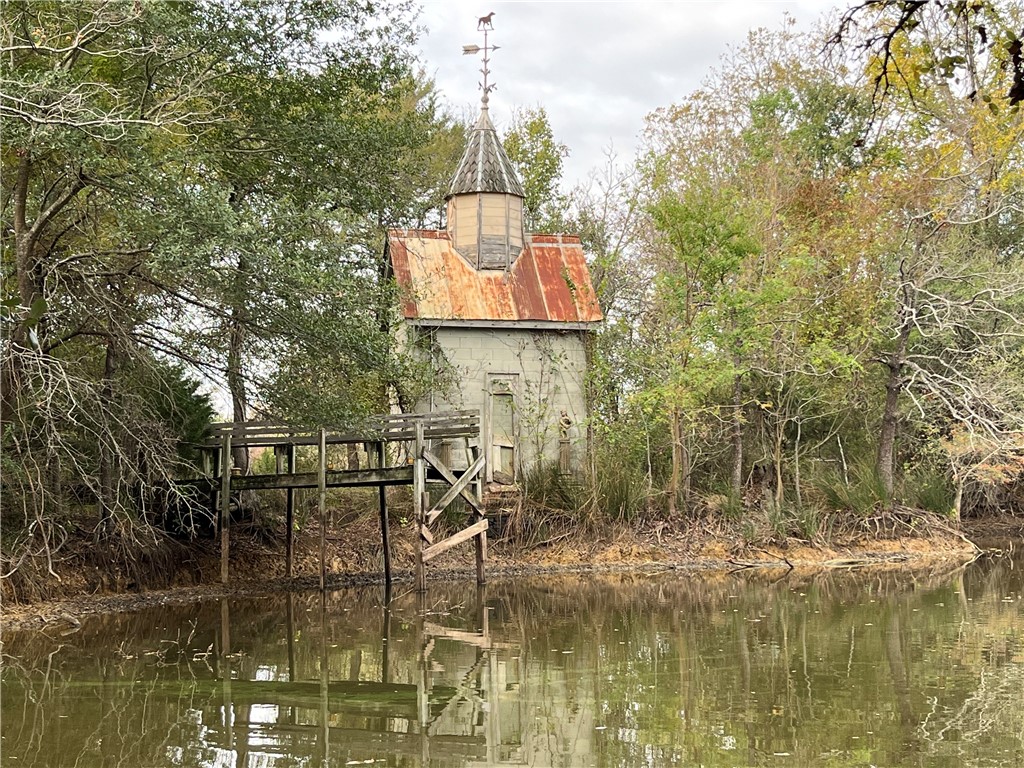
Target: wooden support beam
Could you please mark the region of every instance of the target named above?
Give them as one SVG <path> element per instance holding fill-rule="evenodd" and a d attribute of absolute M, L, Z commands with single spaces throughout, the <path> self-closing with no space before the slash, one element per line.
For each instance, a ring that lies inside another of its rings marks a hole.
<path fill-rule="evenodd" d="M 476 570 L 477 584 L 482 585 L 486 584 L 485 564 L 487 557 L 487 532 L 486 527 L 475 540 L 475 550 Z M 485 518 L 481 522 L 487 522 Z"/>
<path fill-rule="evenodd" d="M 485 462 L 484 458 L 480 457 L 458 478 L 435 456 L 428 450 L 424 450 L 424 457 L 436 471 L 438 471 L 451 487 L 445 494 L 427 513 L 427 523 L 432 523 L 441 512 L 457 497 L 461 495 L 470 505 L 474 510 L 482 511 L 482 503 L 467 490 L 469 485 L 483 469 Z"/>
<path fill-rule="evenodd" d="M 320 587 L 321 593 L 325 588 L 326 560 L 326 527 L 327 521 L 326 484 L 327 464 L 325 436 L 327 432 L 322 428 L 319 433 L 318 460 L 319 513 L 320 519 Z"/>
<path fill-rule="evenodd" d="M 317 433 L 300 435 L 292 437 L 280 434 L 276 430 L 271 434 L 248 433 L 232 433 L 236 445 L 243 445 L 249 447 L 283 445 L 304 445 L 311 446 L 319 444 Z M 384 440 L 389 442 L 410 441 L 414 439 L 414 430 L 410 425 L 397 430 L 388 430 L 380 432 L 365 431 L 328 435 L 327 441 L 329 445 L 362 443 L 369 441 Z M 458 426 L 438 426 L 426 425 L 424 438 L 430 439 L 474 437 L 479 433 L 479 427 L 474 425 Z M 216 447 L 222 439 L 221 435 L 216 434 L 200 444 L 204 446 Z"/>
<path fill-rule="evenodd" d="M 381 529 L 383 564 L 385 580 L 386 585 L 390 586 L 392 582 L 391 554 L 389 540 L 389 526 L 386 493 L 386 487 L 381 483 L 378 487 L 379 512 Z M 385 450 L 383 442 L 375 443 L 376 469 L 383 469 L 385 462 Z"/>
<path fill-rule="evenodd" d="M 483 586 L 486 582 L 485 564 L 487 557 L 487 532 L 485 529 L 475 540 L 475 559 L 477 584 Z M 483 504 L 483 479 L 486 472 L 480 472 L 476 479 L 476 494 L 481 502 L 481 506 L 475 510 L 475 516 L 476 521 L 485 520 L 486 510 Z M 479 445 L 474 448 L 469 448 L 471 455 L 475 456 L 477 460 L 485 460 L 485 454 Z M 484 617 L 486 621 L 486 609 Z"/>
<path fill-rule="evenodd" d="M 479 536 L 475 538 L 474 544 L 476 551 L 476 585 L 483 585 L 487 583 L 487 576 L 484 566 L 487 560 L 487 531 L 483 530 Z M 478 521 L 482 520 L 486 521 L 486 509 L 483 505 L 483 471 L 476 476 L 476 494 L 480 502 L 480 507 L 474 511 L 474 519 Z M 477 456 L 477 461 L 485 461 L 483 453 L 477 446 L 472 455 Z M 484 609 L 484 618 L 487 613 Z"/>
<path fill-rule="evenodd" d="M 230 490 L 232 465 L 231 438 L 230 434 L 224 437 L 221 450 L 220 465 L 221 473 L 220 508 L 220 520 L 221 534 L 220 538 L 221 556 L 221 582 L 226 585 L 229 579 L 230 531 Z"/>
<path fill-rule="evenodd" d="M 475 439 L 467 439 L 467 449 L 474 459 L 481 457 L 486 458 L 486 453 L 481 442 L 482 438 L 482 433 L 477 435 Z M 477 480 L 476 495 L 483 506 L 484 496 L 484 484 L 486 475 L 486 471 L 478 476 Z"/>
<path fill-rule="evenodd" d="M 374 468 L 357 470 L 330 470 L 326 472 L 326 484 L 328 488 L 341 487 L 374 487 L 380 485 L 408 485 L 412 482 L 413 468 L 408 466 L 379 469 Z M 268 490 L 294 488 L 305 489 L 319 489 L 319 471 L 312 471 L 285 475 L 263 474 L 234 477 L 231 486 L 236 490 Z M 201 478 L 185 481 L 197 484 L 208 482 Z"/>
<path fill-rule="evenodd" d="M 289 486 L 287 490 L 286 513 L 286 577 L 293 577 L 294 543 L 294 514 L 296 489 Z M 296 472 L 296 450 L 295 445 L 287 446 L 287 454 L 288 474 L 294 476 Z"/>
<path fill-rule="evenodd" d="M 357 432 L 364 436 L 363 442 L 374 439 L 373 432 L 401 429 L 413 429 L 416 423 L 423 424 L 427 430 L 441 426 L 446 427 L 454 425 L 479 427 L 481 416 L 480 410 L 464 410 L 440 412 L 384 414 L 365 417 L 345 427 L 327 426 L 328 440 L 333 440 L 340 434 Z M 232 422 L 218 422 L 211 425 L 211 434 L 219 438 L 228 431 L 236 437 L 246 434 L 294 434 L 304 436 L 316 436 L 316 430 L 280 421 L 258 421 Z"/>
<path fill-rule="evenodd" d="M 425 562 L 463 542 L 468 540 L 486 531 L 488 527 L 488 521 L 485 519 L 477 522 L 452 536 L 422 550 L 422 560 Z"/>
<path fill-rule="evenodd" d="M 212 471 L 208 478 L 210 489 L 209 499 L 211 520 L 214 522 L 215 530 L 215 536 L 219 529 L 219 488 L 221 481 L 221 474 L 220 457 L 221 447 L 211 450 L 212 460 Z"/>
<path fill-rule="evenodd" d="M 329 445 L 343 443 L 362 444 L 379 441 L 414 440 L 415 423 L 423 424 L 426 438 L 457 438 L 479 430 L 479 418 L 470 420 L 423 421 L 421 416 L 415 416 L 404 423 L 388 425 L 376 425 L 355 429 L 339 429 L 328 428 L 327 441 Z M 247 429 L 238 424 L 232 429 L 212 429 L 209 436 L 195 444 L 217 447 L 224 434 L 232 434 L 237 446 L 252 441 L 277 440 L 284 441 L 295 440 L 302 444 L 316 444 L 319 429 L 296 428 L 285 425 L 255 429 Z"/>
<path fill-rule="evenodd" d="M 275 468 L 275 474 L 279 476 L 288 473 L 288 457 L 289 452 L 287 446 L 274 446 Z M 286 544 L 286 576 L 291 576 L 290 568 L 288 548 Z"/>
<path fill-rule="evenodd" d="M 484 632 L 477 632 L 447 628 L 430 622 L 425 622 L 424 629 L 425 633 L 437 637 L 442 637 L 454 640 L 483 649 L 514 649 L 521 647 L 514 643 L 494 641 Z"/>
<path fill-rule="evenodd" d="M 419 528 L 420 535 L 422 536 L 423 540 L 429 544 L 433 544 L 434 540 L 432 533 L 426 525 L 420 525 Z"/>
<path fill-rule="evenodd" d="M 414 517 L 416 532 L 414 536 L 415 546 L 415 580 L 417 592 L 423 593 L 426 591 L 425 562 L 423 555 L 423 538 L 420 532 L 420 528 L 425 523 L 423 498 L 425 493 L 425 462 L 423 455 L 425 449 L 423 424 L 417 422 L 415 426 L 413 489 Z"/>

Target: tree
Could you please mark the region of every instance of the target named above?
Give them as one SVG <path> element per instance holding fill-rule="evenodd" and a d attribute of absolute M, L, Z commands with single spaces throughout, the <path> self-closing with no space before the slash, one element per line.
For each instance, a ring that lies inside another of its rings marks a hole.
<path fill-rule="evenodd" d="M 1017 237 L 1021 223 L 1022 156 L 1021 141 L 1024 128 L 1019 109 L 1000 108 L 994 95 L 1017 76 L 994 56 L 980 56 L 970 35 L 946 39 L 948 18 L 925 12 L 915 21 L 915 38 L 890 54 L 891 66 L 916 77 L 903 78 L 888 89 L 884 123 L 896 149 L 876 179 L 884 193 L 893 241 L 881 262 L 892 321 L 880 328 L 885 340 L 879 346 L 879 359 L 887 369 L 885 406 L 882 413 L 877 469 L 890 495 L 894 488 L 900 398 L 908 395 L 921 416 L 928 412 L 954 428 L 992 438 L 1011 435 L 1020 427 L 1020 415 L 991 405 L 1002 398 L 998 390 L 985 391 L 974 367 L 977 359 L 1004 360 L 1018 352 L 1023 327 L 1019 304 L 1024 282 Z M 957 66 L 966 66 L 970 91 L 961 97 L 954 92 L 942 61 L 959 50 Z M 1010 7 L 1002 17 L 1008 24 L 1022 24 L 1021 9 Z M 934 411 L 921 403 L 922 398 L 941 407 Z"/>
<path fill-rule="evenodd" d="M 833 482 L 820 467 L 834 461 L 843 467 L 841 482 L 851 483 L 847 450 L 856 445 L 856 464 L 871 463 L 882 489 L 874 504 L 912 493 L 910 469 L 945 458 L 939 469 L 955 481 L 983 476 L 993 466 L 1009 467 L 1022 420 L 1009 395 L 1013 383 L 1002 375 L 1020 353 L 1022 279 L 1020 255 L 1021 126 L 1019 110 L 998 94 L 1011 90 L 1014 73 L 993 52 L 970 54 L 970 39 L 947 36 L 941 17 L 924 14 L 911 37 L 892 48 L 890 64 L 908 77 L 890 83 L 884 103 L 872 98 L 878 61 L 866 62 L 866 77 L 808 58 L 813 42 L 787 32 L 757 33 L 695 95 L 648 118 L 648 137 L 658 172 L 647 177 L 655 198 L 651 223 L 675 253 L 711 254 L 723 241 L 702 231 L 743 232 L 752 247 L 732 264 L 720 296 L 706 293 L 707 282 L 684 261 L 660 260 L 656 284 L 663 296 L 690 296 L 663 292 L 666 278 L 680 274 L 696 299 L 684 327 L 709 329 L 696 339 L 696 350 L 715 371 L 733 371 L 732 387 L 682 380 L 678 391 L 696 396 L 679 413 L 690 418 L 715 464 L 704 484 L 728 481 L 736 493 L 738 456 L 762 454 L 745 466 L 771 467 L 775 505 L 783 504 L 787 485 L 802 507 L 801 460 L 811 439 L 818 485 Z M 958 44 L 976 94 L 960 92 L 943 61 Z M 665 350 L 677 317 L 662 304 L 648 342 Z M 999 15 L 1011 28 L 1020 23 L 1018 10 L 1006 8 Z M 726 213 L 736 228 L 715 227 Z M 869 397 L 875 382 L 882 397 Z"/>
<path fill-rule="evenodd" d="M 670 358 L 666 361 L 664 398 L 671 411 L 673 456 L 672 473 L 668 489 L 670 514 L 675 511 L 676 500 L 682 489 L 683 501 L 687 502 L 690 467 L 690 452 L 685 438 L 694 414 L 717 388 L 730 387 L 732 464 L 729 487 L 736 498 L 740 497 L 743 475 L 743 380 L 745 369 L 743 327 L 752 308 L 751 296 L 743 284 L 742 272 L 748 259 L 758 252 L 737 199 L 699 178 L 690 177 L 685 190 L 678 193 L 665 192 L 650 211 L 656 228 L 666 237 L 670 251 L 658 285 L 663 318 L 668 321 Z"/>
<path fill-rule="evenodd" d="M 561 177 L 564 159 L 569 153 L 568 147 L 555 139 L 546 111 L 543 107 L 516 111 L 513 116 L 512 124 L 504 141 L 504 148 L 520 176 L 525 194 L 524 209 L 525 225 L 528 231 L 558 231 L 563 228 L 567 202 L 558 187 Z"/>
<path fill-rule="evenodd" d="M 1018 6 L 990 0 L 955 0 L 949 3 L 938 0 L 864 0 L 844 12 L 827 45 L 841 51 L 851 47 L 872 57 L 871 76 L 875 100 L 884 100 L 894 86 L 913 88 L 921 74 L 936 74 L 950 85 L 958 86 L 969 100 L 979 99 L 995 109 L 1000 95 L 1012 107 L 1024 102 L 1024 62 Z M 1009 80 L 1001 86 L 982 82 L 977 78 L 977 66 L 988 58 L 1009 75 Z M 923 43 L 930 47 L 933 54 L 922 66 L 909 66 L 901 52 Z M 861 21 L 867 17 L 866 29 L 861 30 Z"/>
<path fill-rule="evenodd" d="M 78 5 L 55 2 L 8 2 L 1 19 L 4 68 L 0 108 L 4 123 L 2 210 L 5 271 L 2 409 L 4 472 L 3 514 L 21 514 L 25 550 L 52 552 L 67 513 L 67 485 L 85 483 L 98 497 L 104 531 L 135 540 L 149 535 L 144 490 L 173 477 L 182 469 L 175 442 L 187 432 L 171 414 L 181 368 L 231 392 L 238 418 L 247 418 L 250 404 L 293 418 L 335 419 L 382 404 L 382 391 L 411 372 L 392 346 L 393 294 L 383 275 L 381 227 L 424 218 L 441 195 L 438 179 L 423 177 L 453 156 L 458 127 L 438 109 L 431 86 L 410 69 L 405 51 L 414 35 L 404 3 L 294 0 L 269 3 L 111 2 Z M 287 410 L 285 403 L 304 403 L 320 383 L 309 376 L 323 358 L 349 375 L 338 379 L 334 411 Z"/>
<path fill-rule="evenodd" d="M 706 362 L 695 370 L 698 379 L 678 382 L 679 390 L 691 399 L 669 422 L 695 425 L 673 436 L 677 458 L 669 487 L 670 499 L 689 461 L 679 438 L 686 432 L 712 434 L 705 446 L 723 458 L 726 440 L 729 447 L 723 484 L 738 503 L 752 464 L 770 471 L 776 504 L 782 503 L 789 465 L 799 501 L 799 446 L 812 419 L 836 419 L 835 410 L 818 406 L 824 399 L 812 381 L 847 376 L 860 365 L 857 356 L 867 336 L 858 300 L 872 300 L 858 271 L 865 241 L 851 234 L 854 218 L 865 210 L 850 179 L 867 160 L 871 150 L 863 145 L 862 129 L 869 111 L 865 101 L 831 71 L 805 62 L 804 41 L 785 30 L 778 33 L 760 32 L 696 93 L 683 103 L 660 111 L 648 120 L 648 134 L 660 174 L 654 176 L 653 226 L 684 259 L 661 262 L 661 275 L 680 275 L 685 290 L 676 291 L 685 326 L 698 331 L 692 346 Z M 673 324 L 674 312 L 665 309 L 656 315 Z"/>

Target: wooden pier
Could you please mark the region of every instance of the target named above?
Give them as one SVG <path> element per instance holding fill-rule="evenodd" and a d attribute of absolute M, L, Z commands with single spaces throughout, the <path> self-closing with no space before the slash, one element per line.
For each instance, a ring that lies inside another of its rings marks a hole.
<path fill-rule="evenodd" d="M 293 576 L 295 490 L 317 488 L 320 531 L 320 588 L 324 589 L 326 576 L 327 488 L 377 486 L 385 581 L 392 583 L 386 486 L 412 485 L 416 541 L 415 583 L 419 592 L 426 589 L 426 563 L 440 554 L 470 539 L 475 543 L 477 583 L 484 584 L 488 523 L 482 501 L 485 461 L 481 438 L 481 418 L 478 410 L 372 416 L 344 428 L 310 428 L 269 421 L 213 424 L 209 438 L 200 445 L 204 476 L 186 482 L 209 492 L 211 511 L 219 524 L 221 554 L 221 582 L 229 582 L 231 496 L 233 492 L 282 489 L 287 491 L 286 522 L 286 576 Z M 276 460 L 274 473 L 240 475 L 232 472 L 232 451 L 237 448 L 273 448 Z M 431 526 L 458 497 L 466 503 L 469 513 L 466 527 L 446 539 L 436 540 Z M 310 454 L 315 446 L 315 469 L 298 470 L 299 449 Z M 331 446 L 345 446 L 344 456 L 338 456 L 345 468 L 335 468 L 327 458 Z M 433 505 L 427 488 L 433 483 L 447 489 Z M 466 468 L 454 469 L 452 456 L 465 455 Z"/>

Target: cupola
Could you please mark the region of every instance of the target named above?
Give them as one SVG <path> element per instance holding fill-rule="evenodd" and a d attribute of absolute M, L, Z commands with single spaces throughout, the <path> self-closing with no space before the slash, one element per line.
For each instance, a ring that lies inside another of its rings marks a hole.
<path fill-rule="evenodd" d="M 469 135 L 467 146 L 450 184 L 447 200 L 447 231 L 454 247 L 476 270 L 509 270 L 520 254 L 524 245 L 523 210 L 524 191 L 513 166 L 502 146 L 488 113 L 489 92 L 494 88 L 488 81 L 489 52 L 495 49 L 487 44 L 487 27 L 484 27 L 484 47 L 471 46 L 466 48 L 467 53 L 484 52 L 481 114 Z"/>

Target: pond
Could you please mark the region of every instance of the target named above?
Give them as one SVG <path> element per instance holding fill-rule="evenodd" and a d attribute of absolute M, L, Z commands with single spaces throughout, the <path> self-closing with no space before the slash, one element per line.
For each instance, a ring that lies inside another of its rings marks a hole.
<path fill-rule="evenodd" d="M 472 584 L 434 583 L 424 598 L 397 584 L 388 603 L 383 588 L 226 600 L 90 619 L 72 634 L 14 634 L 5 638 L 2 677 L 2 762 L 4 766 L 213 766 L 259 768 L 369 765 L 392 766 L 1024 766 L 1024 559 L 1007 553 L 931 574 L 894 570 L 807 574 L 763 571 L 730 574 L 578 575 L 497 581 L 480 590 Z"/>

